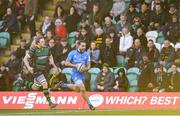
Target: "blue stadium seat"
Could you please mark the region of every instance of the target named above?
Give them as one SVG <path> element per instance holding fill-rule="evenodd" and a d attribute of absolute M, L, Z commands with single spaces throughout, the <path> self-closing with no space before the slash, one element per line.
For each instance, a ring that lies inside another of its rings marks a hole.
<path fill-rule="evenodd" d="M 130 82 L 134 80 L 138 80 L 138 75 L 135 73 L 127 73 L 126 75 L 128 79 L 129 83 Z"/>
<path fill-rule="evenodd" d="M 132 67 L 128 69 L 127 72 L 128 73 L 134 73 L 138 75 L 140 74 L 140 69 L 137 67 Z"/>
<path fill-rule="evenodd" d="M 71 32 L 70 34 L 69 32 L 68 39 L 68 43 L 72 48 L 76 40 L 75 35 L 77 34 L 75 32 Z"/>
<path fill-rule="evenodd" d="M 10 34 L 7 32 L 1 32 L 0 35 L 0 48 L 7 48 L 10 42 Z"/>
<path fill-rule="evenodd" d="M 158 35 L 156 42 L 156 43 L 163 44 L 165 39 L 164 34 L 163 36 L 163 32 L 159 32 Z"/>
<path fill-rule="evenodd" d="M 120 55 L 118 55 L 116 56 L 117 66 L 120 67 L 124 67 L 125 65 L 125 60 L 124 56 Z"/>
<path fill-rule="evenodd" d="M 137 87 L 138 83 L 138 81 L 137 80 L 133 80 L 130 82 L 130 86 L 133 87 Z"/>
<path fill-rule="evenodd" d="M 92 68 L 87 72 L 90 73 L 91 77 L 90 84 L 90 89 L 91 91 L 95 91 L 95 82 L 97 75 L 100 71 L 100 69 L 98 68 Z"/>
<path fill-rule="evenodd" d="M 172 68 L 169 68 L 167 71 L 167 73 L 171 73 L 172 72 Z M 177 71 L 180 72 L 180 67 L 177 67 Z"/>
<path fill-rule="evenodd" d="M 129 92 L 137 92 L 138 91 L 138 87 L 130 87 L 128 91 Z"/>
<path fill-rule="evenodd" d="M 62 71 L 63 74 L 65 74 L 67 79 L 68 83 L 73 83 L 71 81 L 72 69 L 73 68 L 64 68 Z"/>

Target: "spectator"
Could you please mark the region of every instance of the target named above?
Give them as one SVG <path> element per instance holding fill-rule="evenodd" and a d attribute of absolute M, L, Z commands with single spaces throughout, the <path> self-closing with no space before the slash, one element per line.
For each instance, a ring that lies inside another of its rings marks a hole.
<path fill-rule="evenodd" d="M 21 62 L 25 55 L 27 48 L 26 44 L 26 40 L 21 38 L 20 43 L 20 47 L 18 48 L 17 49 L 15 53 L 16 54 L 16 58 Z"/>
<path fill-rule="evenodd" d="M 168 85 L 169 85 L 168 82 L 168 78 L 166 74 L 163 70 L 163 66 L 158 66 L 156 69 L 157 71 L 155 75 L 155 77 L 153 83 L 153 92 L 163 92 L 167 91 Z"/>
<path fill-rule="evenodd" d="M 101 27 L 97 28 L 96 27 L 95 33 L 96 31 L 94 40 L 96 43 L 98 48 L 104 44 L 104 33 Z"/>
<path fill-rule="evenodd" d="M 180 48 L 177 48 L 175 56 L 175 64 L 178 66 L 176 67 L 180 67 Z"/>
<path fill-rule="evenodd" d="M 131 46 L 132 48 L 133 42 L 133 38 L 130 33 L 128 28 L 126 26 L 122 31 L 122 36 L 120 38 L 119 48 L 119 52 L 120 54 L 125 56 L 127 51 Z"/>
<path fill-rule="evenodd" d="M 127 17 L 128 21 L 132 24 L 133 23 L 133 19 L 138 16 L 138 14 L 136 10 L 134 5 L 132 4 L 130 4 L 127 12 Z"/>
<path fill-rule="evenodd" d="M 89 14 L 89 23 L 91 26 L 95 24 L 93 23 L 96 21 L 101 21 L 103 17 L 102 16 L 100 13 L 100 8 L 98 7 L 100 7 L 98 3 L 97 3 L 93 5 L 93 9 L 92 10 Z"/>
<path fill-rule="evenodd" d="M 175 66 L 174 64 L 171 66 L 172 70 L 172 71 L 169 75 L 169 86 L 167 91 L 172 92 L 179 92 L 180 90 L 180 84 L 179 86 L 180 80 L 180 74 L 177 70 L 176 64 Z"/>
<path fill-rule="evenodd" d="M 5 27 L 4 26 L 5 30 L 5 31 L 9 32 L 11 35 L 13 32 L 17 32 L 18 28 L 16 16 L 14 15 L 12 9 L 11 8 L 7 8 L 7 11 L 4 17 Z"/>
<path fill-rule="evenodd" d="M 112 8 L 113 4 L 113 0 L 102 0 L 104 1 L 100 0 L 99 1 L 100 6 L 99 4 L 100 8 L 100 13 L 102 17 L 103 18 L 109 14 L 109 12 Z"/>
<path fill-rule="evenodd" d="M 27 25 L 28 23 L 30 31 L 31 35 L 31 38 L 35 36 L 36 32 L 35 21 L 36 15 L 37 17 L 38 7 L 38 0 L 26 0 L 25 8 L 25 12 L 24 13 L 26 17 Z"/>
<path fill-rule="evenodd" d="M 54 24 L 49 16 L 46 16 L 43 23 L 42 23 L 40 27 L 40 31 L 41 31 L 44 36 L 48 30 L 49 32 L 49 30 L 54 32 Z"/>
<path fill-rule="evenodd" d="M 79 21 L 80 23 L 80 17 L 77 12 L 75 8 L 73 6 L 72 8 L 71 6 L 70 11 L 65 21 L 67 28 L 68 33 L 73 32 L 77 30 L 77 25 Z"/>
<path fill-rule="evenodd" d="M 17 14 L 17 18 L 19 27 L 19 31 L 21 34 L 22 29 L 25 25 L 25 17 L 24 13 L 25 9 L 26 0 L 16 0 Z"/>
<path fill-rule="evenodd" d="M 73 1 L 71 0 L 60 0 L 57 2 L 57 6 L 61 5 L 60 6 L 64 9 L 65 14 L 68 14 L 70 8 L 71 8 Z"/>
<path fill-rule="evenodd" d="M 158 50 L 155 46 L 153 40 L 149 40 L 148 43 L 147 48 L 148 46 L 147 51 L 147 53 L 149 61 L 154 64 L 154 67 L 156 67 L 159 61 L 159 57 L 160 55 Z"/>
<path fill-rule="evenodd" d="M 55 22 L 58 18 L 59 19 L 62 21 L 62 24 L 65 20 L 65 15 L 64 10 L 61 5 L 57 5 L 55 9 L 54 16 L 53 17 Z"/>
<path fill-rule="evenodd" d="M 128 49 L 126 57 L 127 61 L 127 64 L 128 68 L 136 66 L 137 67 L 141 66 L 140 65 L 140 61 L 142 61 L 142 56 L 145 52 L 145 50 L 141 45 L 141 43 L 139 39 L 137 39 L 134 41 L 134 45 L 130 48 Z"/>
<path fill-rule="evenodd" d="M 147 42 L 148 44 L 147 39 L 145 36 L 144 32 L 142 28 L 138 28 L 137 30 L 134 38 L 136 38 L 140 39 L 141 44 L 143 48 L 147 49 Z"/>
<path fill-rule="evenodd" d="M 8 0 L 7 4 L 7 8 L 11 8 L 14 13 L 16 13 L 17 8 L 16 5 L 15 0 Z"/>
<path fill-rule="evenodd" d="M 178 10 L 176 8 L 175 4 L 170 4 L 169 7 L 169 9 L 167 13 L 167 21 L 170 22 L 173 16 L 176 15 L 177 17 Z"/>
<path fill-rule="evenodd" d="M 145 25 L 147 27 L 149 25 L 150 21 L 149 19 L 150 19 L 151 12 L 148 8 L 148 5 L 145 3 L 144 2 L 141 6 L 141 7 L 140 11 L 139 16 L 143 25 Z"/>
<path fill-rule="evenodd" d="M 82 14 L 84 14 L 87 9 L 87 0 L 74 0 L 73 3 L 73 5 L 77 11 L 80 16 L 82 16 Z"/>
<path fill-rule="evenodd" d="M 117 73 L 118 75 L 118 76 L 115 80 L 115 86 L 113 87 L 114 91 L 121 92 L 127 92 L 129 88 L 129 82 L 126 76 L 124 68 L 120 68 Z"/>
<path fill-rule="evenodd" d="M 64 25 L 60 19 L 56 19 L 55 24 L 55 35 L 58 36 L 66 38 L 67 36 L 67 29 L 65 25 Z"/>
<path fill-rule="evenodd" d="M 125 12 L 126 6 L 125 2 L 123 1 L 125 0 L 116 0 L 113 4 L 113 6 L 111 10 L 115 17 L 118 17 Z"/>
<path fill-rule="evenodd" d="M 164 67 L 168 69 L 168 67 L 169 69 L 172 64 L 173 64 L 175 53 L 175 49 L 170 45 L 170 41 L 169 40 L 165 40 L 164 42 L 164 46 L 161 51 L 160 56 L 160 64 L 164 66 Z"/>
<path fill-rule="evenodd" d="M 90 54 L 91 60 L 90 58 L 91 62 L 91 67 L 100 67 L 101 62 L 100 61 L 100 50 L 97 48 L 96 43 L 95 41 L 92 41 L 90 45 L 90 48 L 86 51 Z"/>
<path fill-rule="evenodd" d="M 180 41 L 180 32 L 179 28 L 180 26 L 180 22 L 178 21 L 178 17 L 175 15 L 173 15 L 171 19 L 173 19 L 165 25 L 165 34 L 168 40 L 173 43 L 176 44 L 174 43 L 178 42 L 179 39 Z"/>
<path fill-rule="evenodd" d="M 96 86 L 96 91 L 103 92 L 112 92 L 113 90 L 114 83 L 115 81 L 115 77 L 114 77 L 112 72 L 108 69 L 109 67 L 109 65 L 105 63 L 102 65 L 102 70 L 97 76 L 95 84 Z"/>
<path fill-rule="evenodd" d="M 161 26 L 165 24 L 166 19 L 164 11 L 162 10 L 162 6 L 160 4 L 156 4 L 155 9 L 156 10 L 152 12 L 150 18 L 150 24 L 153 23 L 156 25 L 160 25 Z"/>
<path fill-rule="evenodd" d="M 130 30 L 132 35 L 134 36 L 136 33 L 138 28 L 142 28 L 142 29 L 146 34 L 146 29 L 144 25 L 141 23 L 141 19 L 139 17 L 135 17 L 133 20 L 133 24 L 131 25 L 131 29 Z"/>
<path fill-rule="evenodd" d="M 148 56 L 145 54 L 144 54 L 142 58 L 143 59 L 141 63 L 140 64 L 141 73 L 139 79 L 138 78 L 138 83 L 139 91 L 142 92 L 151 92 L 153 88 L 153 84 L 154 72 L 154 68 L 152 64 L 149 60 Z"/>
<path fill-rule="evenodd" d="M 3 17 L 6 13 L 6 6 L 4 0 L 0 0 L 0 21 L 3 20 Z"/>
<path fill-rule="evenodd" d="M 44 36 L 45 36 L 46 45 L 47 44 L 48 44 L 49 41 L 54 38 L 53 36 L 53 32 L 50 30 L 48 30 Z"/>
<path fill-rule="evenodd" d="M 8 68 L 6 67 L 4 66 L 6 65 L 1 65 L 0 68 L 0 91 L 10 91 L 12 88 L 12 77 L 11 73 L 10 73 Z"/>
<path fill-rule="evenodd" d="M 120 18 L 121 19 L 117 22 L 117 26 L 119 33 L 122 33 L 123 28 L 128 27 L 126 28 L 130 27 L 130 25 L 127 20 L 127 17 L 125 15 L 121 15 Z"/>
<path fill-rule="evenodd" d="M 120 39 L 117 35 L 115 31 L 115 30 L 112 29 L 108 31 L 110 32 L 107 33 L 108 37 L 109 35 L 110 37 L 113 42 L 112 43 L 117 54 L 119 51 L 119 40 L 120 42 L 119 38 Z"/>
<path fill-rule="evenodd" d="M 105 20 L 103 27 L 103 31 L 106 33 L 110 32 L 109 31 L 109 30 L 113 30 L 117 32 L 116 26 L 112 23 L 112 20 L 110 16 L 106 16 L 104 20 Z"/>
<path fill-rule="evenodd" d="M 100 49 L 100 58 L 102 63 L 106 63 L 111 67 L 115 67 L 116 65 L 116 51 L 112 43 L 113 40 L 109 38 L 111 37 L 107 36 L 105 39 L 105 45 L 102 45 Z"/>

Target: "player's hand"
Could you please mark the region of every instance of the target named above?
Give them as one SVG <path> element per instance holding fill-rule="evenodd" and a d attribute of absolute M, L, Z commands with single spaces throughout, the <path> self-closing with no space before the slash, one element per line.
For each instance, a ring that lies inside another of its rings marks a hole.
<path fill-rule="evenodd" d="M 34 70 L 32 67 L 28 67 L 28 71 L 32 74 L 33 74 Z"/>

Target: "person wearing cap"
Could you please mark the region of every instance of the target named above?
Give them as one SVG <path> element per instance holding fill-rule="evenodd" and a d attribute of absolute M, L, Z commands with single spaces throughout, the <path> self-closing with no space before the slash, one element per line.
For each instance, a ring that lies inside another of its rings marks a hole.
<path fill-rule="evenodd" d="M 95 83 L 96 89 L 96 91 L 103 92 L 111 92 L 113 91 L 113 87 L 115 84 L 115 78 L 113 74 L 109 69 L 109 65 L 106 63 L 105 62 L 102 66 L 102 70 L 101 71 L 97 76 Z"/>

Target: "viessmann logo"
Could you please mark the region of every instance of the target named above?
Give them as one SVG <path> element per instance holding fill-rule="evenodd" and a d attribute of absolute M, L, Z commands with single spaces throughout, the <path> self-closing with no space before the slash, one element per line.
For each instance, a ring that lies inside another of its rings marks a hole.
<path fill-rule="evenodd" d="M 93 106 L 97 107 L 103 104 L 104 100 L 104 97 L 102 95 L 98 94 L 94 94 L 90 96 L 89 99 Z"/>
<path fill-rule="evenodd" d="M 22 95 L 18 96 L 2 96 L 3 100 L 3 102 L 6 106 L 6 104 L 13 104 L 17 105 L 16 104 L 20 105 L 23 104 L 25 109 L 30 109 L 34 107 L 34 105 L 47 104 L 48 104 L 47 99 L 46 101 L 46 97 L 42 96 L 38 96 L 37 93 L 28 93 L 27 95 L 23 96 Z M 72 104 L 76 104 L 77 102 L 77 98 L 79 97 L 75 96 L 60 96 L 56 97 L 51 97 L 52 101 L 58 104 L 68 104 L 66 105 Z"/>

